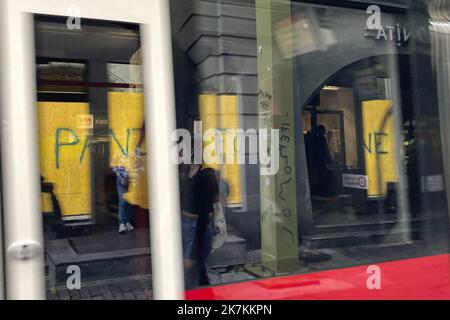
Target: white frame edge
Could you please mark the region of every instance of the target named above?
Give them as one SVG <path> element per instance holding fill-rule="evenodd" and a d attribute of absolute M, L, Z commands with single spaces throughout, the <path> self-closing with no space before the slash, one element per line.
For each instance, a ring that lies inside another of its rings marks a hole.
<path fill-rule="evenodd" d="M 22 241 L 37 243 L 41 248 L 38 254 L 27 260 L 18 260 L 10 254 L 5 254 L 6 294 L 7 299 L 45 299 L 42 217 L 40 207 L 39 163 L 36 132 L 37 132 L 35 62 L 33 14 L 42 14 L 68 16 L 69 8 L 76 4 L 82 18 L 120 21 L 141 24 L 141 40 L 143 48 L 143 63 L 147 143 L 147 150 L 159 157 L 148 157 L 147 162 L 149 170 L 149 197 L 152 206 L 151 223 L 151 233 L 153 289 L 155 299 L 182 299 L 184 295 L 180 216 L 177 166 L 170 161 L 170 152 L 174 144 L 170 139 L 170 135 L 176 127 L 169 3 L 165 0 L 135 0 L 131 1 L 111 0 L 48 0 L 44 1 L 26 0 L 1 0 L 0 5 L 0 59 L 2 70 L 0 77 L 0 98 L 2 129 L 1 138 L 2 158 L 5 250 Z"/>

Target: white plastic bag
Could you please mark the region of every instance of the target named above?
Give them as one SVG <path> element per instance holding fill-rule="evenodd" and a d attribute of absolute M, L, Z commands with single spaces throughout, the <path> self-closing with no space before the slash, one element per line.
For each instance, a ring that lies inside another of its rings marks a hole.
<path fill-rule="evenodd" d="M 213 222 L 213 230 L 212 249 L 212 253 L 218 249 L 225 243 L 227 236 L 227 231 L 226 222 L 225 218 L 223 205 L 221 201 L 214 202 L 214 210 L 212 222 Z"/>

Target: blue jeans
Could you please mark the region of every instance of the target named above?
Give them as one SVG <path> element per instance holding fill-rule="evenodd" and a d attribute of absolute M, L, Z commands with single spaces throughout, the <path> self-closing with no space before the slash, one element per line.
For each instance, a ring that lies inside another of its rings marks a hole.
<path fill-rule="evenodd" d="M 119 201 L 118 215 L 119 225 L 122 224 L 131 223 L 131 221 L 133 214 L 133 206 L 127 202 L 124 198 L 124 194 L 127 192 L 127 188 L 117 184 L 117 188 Z"/>
<path fill-rule="evenodd" d="M 195 267 L 191 270 L 185 270 L 186 289 L 190 289 L 197 286 L 209 285 L 209 281 L 207 273 L 206 261 L 212 249 L 212 235 L 213 231 L 210 222 L 206 228 L 202 243 L 197 244 L 195 238 L 198 219 L 190 219 L 182 216 L 182 227 L 183 257 L 186 259 L 195 259 Z M 193 252 L 197 245 L 198 247 L 197 257 L 193 257 Z"/>

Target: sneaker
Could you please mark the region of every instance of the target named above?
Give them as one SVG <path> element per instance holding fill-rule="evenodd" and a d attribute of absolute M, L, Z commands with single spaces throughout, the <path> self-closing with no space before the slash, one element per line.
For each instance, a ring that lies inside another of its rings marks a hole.
<path fill-rule="evenodd" d="M 124 224 L 120 224 L 119 229 L 119 233 L 124 233 L 126 230 L 126 228 Z"/>
<path fill-rule="evenodd" d="M 133 231 L 135 229 L 130 223 L 126 223 L 125 228 L 126 226 L 126 230 L 131 231 Z"/>

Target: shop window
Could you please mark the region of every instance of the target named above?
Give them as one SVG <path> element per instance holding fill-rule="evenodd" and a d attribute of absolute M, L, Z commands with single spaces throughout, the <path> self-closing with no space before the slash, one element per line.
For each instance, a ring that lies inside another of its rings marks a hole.
<path fill-rule="evenodd" d="M 35 16 L 36 41 L 37 107 L 39 135 L 40 167 L 45 246 L 47 295 L 48 299 L 151 299 L 152 295 L 148 213 L 149 209 L 147 181 L 146 150 L 140 51 L 140 33 L 137 25 L 88 20 L 83 19 L 83 29 L 74 31 L 66 28 L 66 18 L 58 17 Z"/>
<path fill-rule="evenodd" d="M 208 7 L 228 14 L 211 16 L 203 6 L 204 1 L 171 2 L 176 94 L 177 126 L 199 139 L 203 148 L 214 154 L 226 154 L 227 139 L 224 133 L 228 129 L 242 129 L 246 134 L 242 150 L 233 149 L 230 158 L 244 154 L 244 162 L 201 164 L 215 170 L 218 185 L 225 185 L 227 193 L 218 192 L 225 209 L 227 238 L 208 255 L 206 272 L 210 285 L 370 263 L 395 259 L 396 252 L 404 258 L 446 252 L 448 243 L 448 216 L 445 201 L 435 202 L 432 209 L 427 203 L 439 194 L 445 198 L 441 171 L 434 172 L 426 165 L 439 164 L 431 154 L 441 155 L 441 148 L 433 144 L 428 152 L 419 141 L 433 132 L 435 138 L 439 129 L 429 124 L 433 121 L 423 109 L 437 107 L 415 99 L 424 83 L 414 71 L 418 58 L 412 47 L 414 30 L 409 29 L 410 12 L 383 6 L 383 26 L 392 26 L 402 37 L 383 37 L 364 29 L 368 15 L 365 10 L 348 4 L 324 5 L 295 2 L 277 2 L 257 1 L 253 4 L 208 2 Z M 185 187 L 194 168 L 190 163 L 181 163 L 180 168 L 181 199 L 196 191 Z M 209 284 L 194 278 L 186 287 L 190 289 Z M 421 72 L 432 75 L 430 61 L 421 63 Z M 428 81 L 427 98 L 437 94 L 432 82 Z M 203 134 L 210 129 L 217 129 L 217 134 L 206 138 Z M 196 225 L 195 211 L 191 221 L 185 216 L 186 224 Z M 435 195 L 425 190 L 430 185 L 436 186 Z M 443 226 L 438 231 L 429 229 L 430 224 Z M 436 241 L 429 242 L 431 233 Z M 270 135 L 274 129 L 279 136 Z M 205 274 L 205 269 L 196 272 Z"/>

